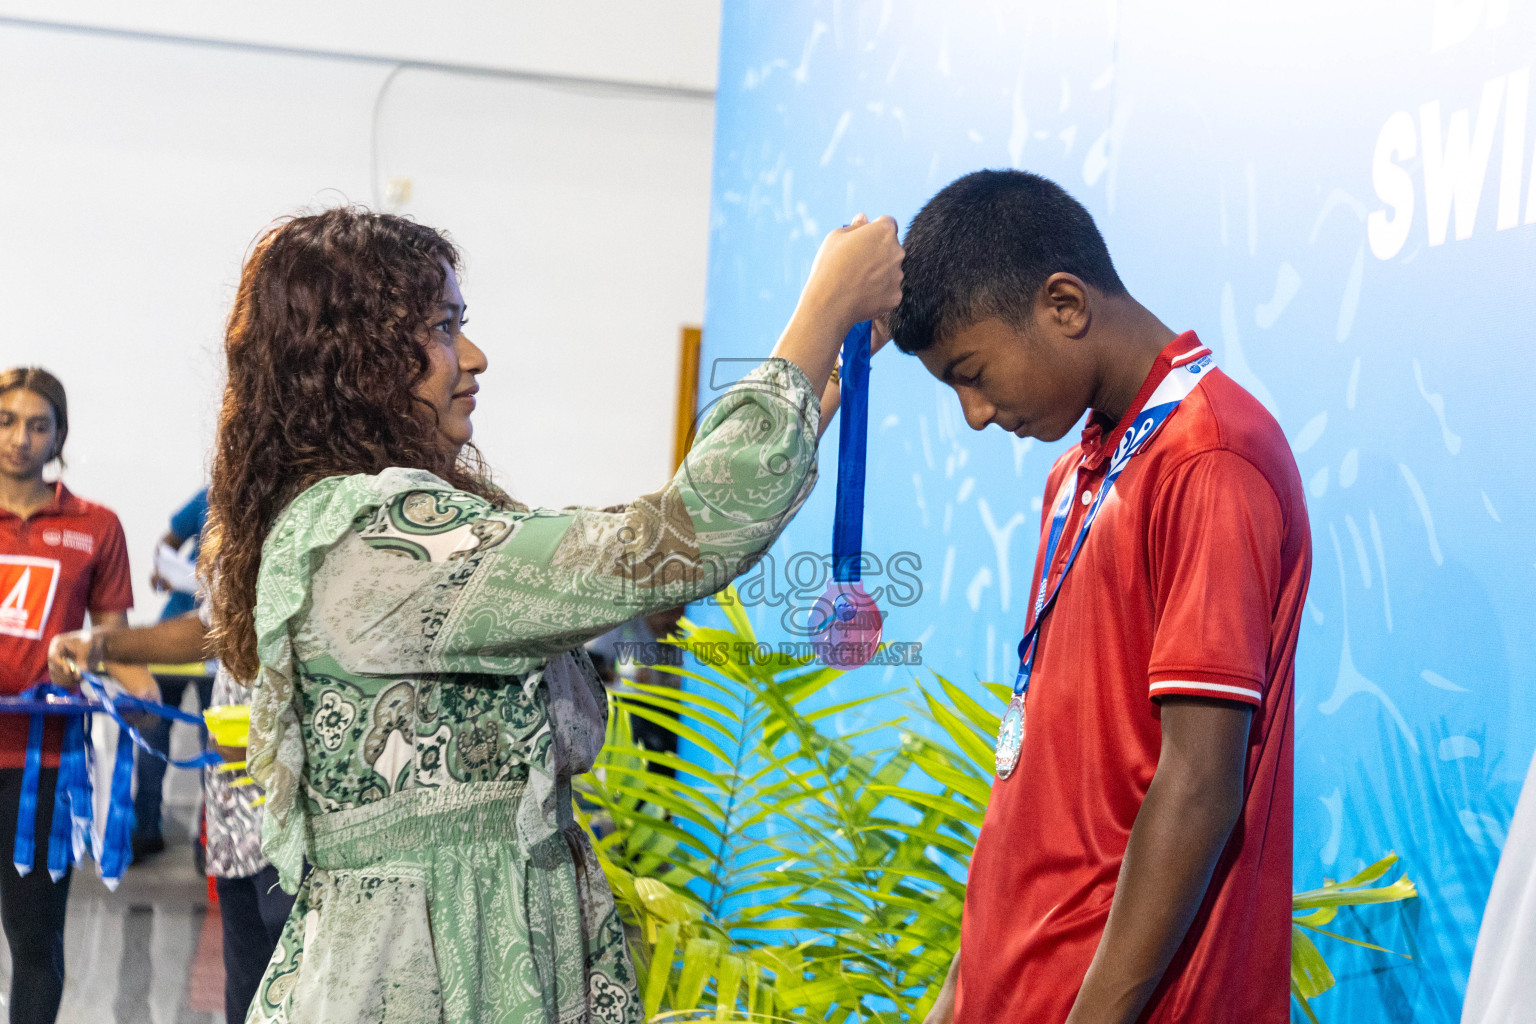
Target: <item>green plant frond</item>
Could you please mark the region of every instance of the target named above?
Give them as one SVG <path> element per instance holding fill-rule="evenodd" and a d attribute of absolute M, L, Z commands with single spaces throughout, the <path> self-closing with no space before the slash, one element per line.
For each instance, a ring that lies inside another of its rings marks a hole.
<path fill-rule="evenodd" d="M 824 746 L 830 757 L 830 764 L 834 767 L 843 768 L 850 759 L 848 754 L 852 741 L 863 737 L 877 734 L 890 728 L 890 724 L 882 723 L 856 730 L 839 734 L 838 742 Z"/>
<path fill-rule="evenodd" d="M 650 914 L 668 923 L 686 924 L 704 920 L 706 915 L 704 907 L 684 892 L 653 878 L 638 878 L 633 881 L 636 897 Z"/>
<path fill-rule="evenodd" d="M 723 788 L 721 778 L 695 762 L 669 752 L 635 748 L 644 752 L 646 763 L 617 772 L 609 767 L 606 777 L 640 778 L 650 773 L 655 766 L 670 768 L 681 777 L 687 777 L 691 786 L 696 790 L 718 791 Z"/>
<path fill-rule="evenodd" d="M 808 698 L 818 693 L 828 685 L 846 674 L 845 669 L 829 666 L 823 666 L 803 673 L 772 681 L 771 686 L 777 690 L 782 697 L 792 705 L 798 705 Z"/>
<path fill-rule="evenodd" d="M 815 655 L 802 656 L 792 655 L 780 650 L 775 650 L 765 659 L 754 659 L 753 664 L 763 678 L 773 678 L 785 673 L 801 670 L 816 661 Z"/>
<path fill-rule="evenodd" d="M 680 645 L 705 667 L 716 673 L 725 680 L 737 686 L 748 686 L 753 679 L 751 670 L 727 660 L 721 660 L 718 644 L 730 641 L 722 639 L 713 640 L 702 638 L 695 642 Z M 711 684 L 718 688 L 722 688 L 719 680 L 710 680 Z M 728 637 L 730 634 L 716 634 L 720 637 Z M 658 669 L 665 670 L 666 666 L 658 666 Z"/>
<path fill-rule="evenodd" d="M 679 722 L 694 730 L 707 732 L 717 744 L 722 744 L 739 732 L 744 723 L 734 718 L 717 717 L 713 712 L 679 703 L 638 695 L 627 695 L 623 705 L 625 713 L 633 718 L 643 718 L 650 721 L 659 721 L 672 731 L 677 731 Z M 643 749 L 633 744 L 634 749 Z"/>
<path fill-rule="evenodd" d="M 656 773 L 632 773 L 610 778 L 605 787 L 611 793 L 632 795 L 648 803 L 658 803 L 650 798 L 658 791 L 667 792 L 699 804 L 698 812 L 719 816 L 724 813 L 723 807 L 710 795 L 713 788 L 707 784 L 695 785 L 685 777 L 672 777 Z"/>
<path fill-rule="evenodd" d="M 716 1011 L 713 1020 L 720 1021 L 732 1019 L 735 1013 L 740 986 L 748 963 L 745 959 L 735 955 L 725 954 L 720 957 L 716 985 Z"/>
<path fill-rule="evenodd" d="M 941 870 L 910 867 L 904 868 L 899 876 L 878 873 L 882 885 L 888 883 L 894 887 L 889 890 L 883 890 L 874 885 L 859 884 L 870 871 L 866 865 L 816 864 L 814 868 L 797 877 L 810 885 L 841 879 L 850 890 L 864 896 L 870 902 L 882 902 L 894 906 L 898 900 L 892 894 L 898 891 L 903 878 L 908 881 L 923 881 L 938 886 L 957 884 L 957 891 L 963 891 L 949 874 Z M 925 910 L 931 907 L 931 892 L 925 888 L 918 898 L 919 889 L 909 887 L 916 900 L 909 909 Z"/>
<path fill-rule="evenodd" d="M 855 908 L 862 908 L 870 901 L 879 900 L 889 909 L 902 909 L 915 914 L 927 913 L 931 907 L 931 901 L 924 896 L 915 895 L 907 898 L 870 889 L 866 894 L 867 899 L 856 901 Z M 853 910 L 841 910 L 834 904 L 816 904 L 805 904 L 799 911 L 800 916 L 808 920 L 818 920 L 817 927 L 835 926 L 834 921 L 842 921 L 844 927 L 852 927 L 846 922 L 863 920 L 853 915 Z"/>
<path fill-rule="evenodd" d="M 971 762 L 984 771 L 992 766 L 995 754 L 993 748 L 966 722 L 926 692 L 924 694 L 933 717 Z"/>
<path fill-rule="evenodd" d="M 959 794 L 964 799 L 964 817 L 977 816 L 978 820 L 987 805 L 991 791 L 990 780 L 982 780 L 972 773 L 957 770 L 936 764 L 928 764 L 926 768 L 927 774 L 935 781 Z M 907 796 L 913 791 L 908 787 L 897 785 L 882 785 L 877 788 L 887 795 L 895 795 L 907 803 Z"/>
<path fill-rule="evenodd" d="M 775 1024 L 780 1021 L 786 1024 L 803 1024 L 804 1018 L 792 1017 L 773 1014 L 765 1005 L 762 1009 L 750 1010 L 743 1016 L 738 1011 L 723 1019 L 740 1024 Z M 686 1009 L 664 1011 L 648 1018 L 649 1024 L 670 1024 L 674 1021 L 697 1021 L 708 1011 L 702 1007 L 691 1007 Z M 765 990 L 770 997 L 772 990 Z M 716 1020 L 721 1018 L 709 1018 Z"/>
<path fill-rule="evenodd" d="M 962 689 L 935 673 L 936 678 L 954 710 L 980 734 L 985 737 L 995 736 L 999 726 L 1001 716 L 983 707 Z"/>
<path fill-rule="evenodd" d="M 1342 906 L 1348 906 L 1397 902 L 1418 897 L 1417 887 L 1405 874 L 1389 886 L 1360 889 L 1346 889 L 1339 883 L 1293 896 L 1293 911 Z"/>
<path fill-rule="evenodd" d="M 742 671 L 742 662 L 735 657 L 737 644 L 750 644 L 755 649 L 757 642 L 756 635 L 749 628 L 745 631 L 695 625 L 680 637 L 672 640 L 675 645 L 693 654 L 703 664 L 723 674 L 727 670 Z M 701 647 L 708 657 L 701 657 L 696 653 Z"/>
<path fill-rule="evenodd" d="M 1309 927 L 1316 927 L 1330 923 L 1337 915 L 1338 907 L 1325 907 L 1307 914 L 1293 917 L 1293 923 Z"/>
<path fill-rule="evenodd" d="M 680 924 L 672 923 L 661 928 L 652 948 L 652 956 L 646 979 L 643 996 L 646 1017 L 650 1019 L 657 1015 L 665 998 L 680 932 Z"/>
<path fill-rule="evenodd" d="M 1292 980 L 1301 996 L 1309 1000 L 1316 997 L 1334 986 L 1335 980 L 1326 962 L 1310 939 L 1298 928 L 1293 927 L 1292 952 Z"/>
<path fill-rule="evenodd" d="M 965 814 L 974 813 L 973 805 L 956 800 L 953 796 L 940 793 L 927 793 L 917 790 L 905 789 L 901 787 L 889 787 L 893 789 L 902 789 L 901 799 L 917 807 L 943 812 L 948 809 L 958 809 L 963 807 Z M 978 814 L 977 826 L 980 823 Z"/>
<path fill-rule="evenodd" d="M 732 725 L 739 724 L 740 708 L 733 708 L 727 703 L 700 691 L 660 685 L 627 682 L 624 689 L 615 694 L 616 702 L 622 706 L 637 703 L 658 708 L 676 714 L 696 714 L 702 709 L 718 716 L 720 720 Z"/>
<path fill-rule="evenodd" d="M 690 801 L 688 797 L 659 786 L 652 788 L 621 786 L 614 786 L 614 792 L 631 794 L 641 797 L 648 803 L 664 809 L 673 815 L 682 818 L 709 835 L 719 838 L 727 834 L 720 826 L 712 813 Z"/>
<path fill-rule="evenodd" d="M 756 640 L 756 636 L 737 589 L 732 583 L 716 594 L 714 600 L 733 628 L 744 639 Z"/>
<path fill-rule="evenodd" d="M 798 791 L 819 793 L 836 784 L 826 780 L 825 774 L 818 768 L 798 770 L 791 767 L 793 758 L 765 758 L 761 767 L 744 778 L 748 786 L 761 786 L 760 793 L 769 794 L 785 789 Z"/>
<path fill-rule="evenodd" d="M 1011 700 L 1012 692 L 1010 687 L 1003 684 L 977 680 L 980 684 L 987 692 L 991 694 L 1004 706 Z"/>
<path fill-rule="evenodd" d="M 721 761 L 729 763 L 732 759 L 712 737 L 707 736 L 687 722 L 650 709 L 636 706 L 629 709 L 631 715 L 654 723 L 673 732 L 704 750 Z"/>
<path fill-rule="evenodd" d="M 1376 951 L 1401 957 L 1405 959 L 1412 959 L 1411 955 L 1393 950 L 1362 940 L 1351 938 L 1298 920 L 1294 922 L 1302 927 L 1347 943 Z"/>
<path fill-rule="evenodd" d="M 729 699 L 738 696 L 743 686 L 740 682 L 700 673 L 680 666 L 664 665 L 648 666 L 654 672 L 673 676 L 683 680 L 691 680 L 709 689 L 709 691 Z M 663 685 L 658 688 L 674 693 L 697 693 L 698 691 L 677 688 Z M 655 689 L 654 684 L 632 684 L 637 687 L 642 686 Z"/>
<path fill-rule="evenodd" d="M 1385 876 L 1391 868 L 1399 859 L 1395 852 L 1389 851 L 1386 855 L 1364 869 L 1353 877 L 1336 884 L 1339 888 L 1354 888 L 1364 886 Z"/>
<path fill-rule="evenodd" d="M 716 969 L 722 950 L 722 942 L 707 938 L 691 938 L 686 943 L 682 958 L 680 975 L 676 985 L 674 1000 L 676 1006 L 695 1007 L 699 1005 L 704 988 Z"/>
<path fill-rule="evenodd" d="M 675 842 L 683 853 L 696 859 L 708 858 L 710 852 L 703 844 L 701 838 L 670 822 L 659 822 L 652 826 L 654 831 Z M 626 847 L 631 845 L 629 837 L 621 837 L 620 842 Z"/>
<path fill-rule="evenodd" d="M 891 691 L 884 693 L 874 694 L 858 698 L 807 713 L 804 717 L 807 722 L 816 723 L 843 713 L 895 695 L 897 691 Z M 893 722 L 881 723 L 880 728 L 889 728 L 898 723 Z"/>
<path fill-rule="evenodd" d="M 802 833 L 810 833 L 816 831 L 810 821 L 786 808 L 771 808 L 765 807 L 749 815 L 744 816 L 734 834 L 743 833 L 762 823 L 771 819 L 780 819 L 786 823 L 796 825 Z"/>
<path fill-rule="evenodd" d="M 1302 995 L 1293 973 L 1292 983 L 1291 987 L 1293 996 L 1297 1001 L 1310 1024 L 1320 1024 L 1319 1020 L 1310 1006 L 1308 999 Z"/>

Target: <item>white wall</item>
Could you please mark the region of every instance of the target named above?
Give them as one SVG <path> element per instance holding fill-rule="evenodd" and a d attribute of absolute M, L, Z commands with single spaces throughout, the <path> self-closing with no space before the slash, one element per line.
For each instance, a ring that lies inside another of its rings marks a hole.
<path fill-rule="evenodd" d="M 170 512 L 202 483 L 216 408 L 222 326 L 246 246 L 270 219 L 309 204 L 374 200 L 370 163 L 374 109 L 390 65 L 44 28 L 0 21 L 0 366 L 37 362 L 57 372 L 70 391 L 72 422 L 67 480 L 76 492 L 112 506 L 123 519 L 133 556 L 140 620 L 160 606 L 147 586 L 148 555 Z M 477 419 L 477 438 L 508 489 L 535 502 L 609 504 L 655 488 L 669 472 L 679 327 L 702 320 L 713 109 L 708 99 L 543 85 L 491 76 L 410 68 L 394 77 L 378 106 L 379 178 L 409 177 L 413 195 L 402 211 L 447 230 L 463 249 L 471 335 L 491 356 Z"/>
<path fill-rule="evenodd" d="M 397 61 L 418 61 L 714 90 L 721 14 L 720 0 L 425 0 L 262 0 L 258 3 L 211 2 L 207 0 L 0 0 L 0 18 L 112 29 L 215 41 L 233 41 L 278 47 L 342 52 Z"/>

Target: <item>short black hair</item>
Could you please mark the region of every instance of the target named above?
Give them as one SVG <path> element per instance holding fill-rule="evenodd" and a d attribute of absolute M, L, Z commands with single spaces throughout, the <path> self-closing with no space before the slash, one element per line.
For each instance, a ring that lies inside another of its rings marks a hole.
<path fill-rule="evenodd" d="M 902 299 L 890 321 L 894 342 L 908 354 L 926 349 L 944 335 L 992 316 L 1024 328 L 1031 324 L 1035 296 L 1053 273 L 1068 272 L 1105 294 L 1123 295 L 1126 291 L 1115 270 L 1103 238 L 1088 211 L 1055 182 L 1036 174 L 1015 170 L 982 170 L 963 176 L 939 191 L 913 219 L 906 234 Z"/>

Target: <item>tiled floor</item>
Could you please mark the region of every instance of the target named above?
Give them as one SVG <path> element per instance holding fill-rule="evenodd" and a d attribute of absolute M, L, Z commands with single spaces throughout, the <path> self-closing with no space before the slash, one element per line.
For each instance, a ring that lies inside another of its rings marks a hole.
<path fill-rule="evenodd" d="M 76 871 L 72 881 L 66 928 L 66 986 L 58 1024 L 223 1024 L 220 924 L 217 907 L 208 905 L 206 880 L 195 872 L 190 845 L 178 845 L 130 870 L 115 893 L 106 891 L 92 865 Z M 8 1001 L 10 966 L 8 949 L 0 941 L 0 1006 Z"/>

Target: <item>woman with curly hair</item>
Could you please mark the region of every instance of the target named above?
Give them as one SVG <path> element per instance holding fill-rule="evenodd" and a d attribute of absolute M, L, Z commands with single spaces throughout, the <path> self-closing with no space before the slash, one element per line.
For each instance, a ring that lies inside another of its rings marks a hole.
<path fill-rule="evenodd" d="M 838 399 L 831 373 L 843 335 L 856 322 L 883 314 L 899 300 L 902 252 L 889 218 L 836 230 L 824 241 L 796 310 L 769 359 L 726 393 L 705 417 L 684 466 L 662 490 L 615 509 L 531 509 L 511 500 L 491 483 L 469 438 L 484 355 L 465 335 L 456 250 L 439 232 L 397 217 L 340 208 L 283 222 L 259 241 L 244 269 L 226 334 L 228 373 L 216 442 L 203 570 L 212 581 L 213 645 L 234 676 L 253 681 L 249 770 L 267 791 L 262 848 L 297 901 L 250 1012 L 249 1021 L 639 1022 L 643 1014 L 613 899 L 572 812 L 571 777 L 589 769 L 603 741 L 606 702 L 582 643 L 628 619 L 712 594 L 752 565 L 803 502 L 814 480 L 816 441 Z"/>

